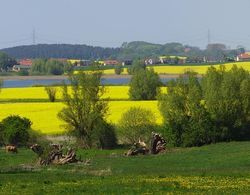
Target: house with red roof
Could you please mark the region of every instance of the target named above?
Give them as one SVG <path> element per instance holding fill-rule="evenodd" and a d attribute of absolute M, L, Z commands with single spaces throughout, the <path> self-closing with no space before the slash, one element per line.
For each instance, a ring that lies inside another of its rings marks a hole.
<path fill-rule="evenodd" d="M 244 53 L 243 53 L 239 55 L 236 57 L 236 61 L 250 61 L 250 52 L 246 52 Z"/>
<path fill-rule="evenodd" d="M 32 66 L 32 60 L 30 59 L 22 59 L 18 61 L 18 65 L 19 64 L 23 66 Z"/>

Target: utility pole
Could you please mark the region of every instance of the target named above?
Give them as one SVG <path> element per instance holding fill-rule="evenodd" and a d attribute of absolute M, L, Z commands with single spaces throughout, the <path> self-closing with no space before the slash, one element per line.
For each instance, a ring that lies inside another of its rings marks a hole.
<path fill-rule="evenodd" d="M 33 27 L 32 37 L 33 41 L 33 45 L 37 44 L 36 43 L 36 33 L 34 28 Z"/>
<path fill-rule="evenodd" d="M 207 33 L 208 42 L 208 46 L 211 42 L 210 30 L 208 28 L 208 35 Z"/>

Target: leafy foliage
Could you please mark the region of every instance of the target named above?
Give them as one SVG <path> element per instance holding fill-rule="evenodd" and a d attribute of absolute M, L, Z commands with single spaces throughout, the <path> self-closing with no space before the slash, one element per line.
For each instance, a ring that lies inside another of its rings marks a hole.
<path fill-rule="evenodd" d="M 55 102 L 56 98 L 57 88 L 55 87 L 46 86 L 45 89 L 46 92 L 49 98 L 50 102 Z"/>
<path fill-rule="evenodd" d="M 58 115 L 60 119 L 61 119 L 67 123 L 67 129 L 71 131 L 77 138 L 79 142 L 83 147 L 87 148 L 91 148 L 94 142 L 93 137 L 95 133 L 95 128 L 97 124 L 105 118 L 107 111 L 107 101 L 102 100 L 101 97 L 104 92 L 104 88 L 101 84 L 101 72 L 93 72 L 89 74 L 81 72 L 80 74 L 70 75 L 69 79 L 72 92 L 70 93 L 66 84 L 64 85 L 63 90 L 63 96 L 64 104 L 67 106 L 61 110 Z"/>
<path fill-rule="evenodd" d="M 68 63 L 64 62 L 66 63 L 56 60 L 52 59 L 46 60 L 48 59 L 35 59 L 33 63 L 31 69 L 31 73 L 34 74 L 43 74 L 56 75 L 60 75 L 64 73 L 65 72 L 70 72 L 70 67 L 73 65 L 71 65 L 67 62 Z"/>
<path fill-rule="evenodd" d="M 14 116 L 10 116 L 2 120 L 0 130 L 0 137 L 2 137 L 2 141 L 6 144 L 23 145 L 24 145 L 28 142 L 29 138 L 29 131 L 31 127 L 31 123 L 32 124 L 30 120 L 26 118 L 23 118 L 17 115 L 12 115 Z"/>
<path fill-rule="evenodd" d="M 218 70 L 212 67 L 208 69 L 201 82 L 194 73 L 187 73 L 176 80 L 169 83 L 167 92 L 168 93 L 160 96 L 159 107 L 164 119 L 164 124 L 169 128 L 173 144 L 177 146 L 198 146 L 221 141 L 242 140 L 250 140 L 250 133 L 249 129 L 250 125 L 250 118 L 249 109 L 250 95 L 249 72 L 235 66 L 228 72 L 225 71 L 224 67 L 222 67 Z"/>
<path fill-rule="evenodd" d="M 244 140 L 250 140 L 250 113 L 249 109 L 250 95 L 250 73 L 236 66 L 234 66 L 230 71 L 226 72 L 223 66 L 220 70 L 215 70 L 214 68 L 210 68 L 202 81 L 204 93 L 204 98 L 208 112 L 210 113 L 213 121 L 214 121 L 218 134 L 216 137 L 217 141 Z"/>
<path fill-rule="evenodd" d="M 0 91 L 1 93 L 1 89 L 3 85 L 3 80 L 0 79 Z"/>
<path fill-rule="evenodd" d="M 152 131 L 154 131 L 154 127 L 156 126 L 154 113 L 150 110 L 144 108 L 138 107 L 132 107 L 124 113 L 123 114 L 118 124 L 119 128 L 120 135 L 122 140 L 126 143 L 132 144 L 138 141 L 139 138 L 147 142 L 150 137 Z"/>
<path fill-rule="evenodd" d="M 16 62 L 13 58 L 9 57 L 6 53 L 0 51 L 0 72 L 5 71 L 6 71 L 14 65 L 16 64 Z"/>
<path fill-rule="evenodd" d="M 130 99 L 135 100 L 149 100 L 156 99 L 157 91 L 161 84 L 160 79 L 157 73 L 155 73 L 153 69 L 141 69 L 143 68 L 136 70 L 132 77 L 129 86 L 130 86 L 129 93 Z"/>
<path fill-rule="evenodd" d="M 120 75 L 123 71 L 123 70 L 122 66 L 118 65 L 120 66 L 116 66 L 114 69 L 116 75 Z"/>
<path fill-rule="evenodd" d="M 117 139 L 116 135 L 115 128 L 112 124 L 105 122 L 107 121 L 101 120 L 103 121 L 99 121 L 96 126 L 95 129 L 96 144 L 98 148 L 105 149 L 114 149 L 117 145 Z"/>

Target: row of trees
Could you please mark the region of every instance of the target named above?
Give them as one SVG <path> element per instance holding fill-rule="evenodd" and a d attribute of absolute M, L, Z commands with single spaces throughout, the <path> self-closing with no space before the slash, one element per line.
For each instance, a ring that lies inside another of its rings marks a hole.
<path fill-rule="evenodd" d="M 66 72 L 68 72 L 72 71 L 72 67 L 73 68 L 71 64 L 67 62 L 63 62 L 53 59 L 37 59 L 33 61 L 31 69 L 31 74 L 39 74 L 37 75 L 44 74 L 61 75 Z"/>
<path fill-rule="evenodd" d="M 167 94 L 161 95 L 159 99 L 159 107 L 164 119 L 165 128 L 172 143 L 177 146 L 196 146 L 223 141 L 242 140 L 250 140 L 250 78 L 249 72 L 235 66 L 229 71 L 225 71 L 225 67 L 222 67 L 218 70 L 213 67 L 209 68 L 203 78 L 199 79 L 195 73 L 188 73 L 175 80 L 168 83 L 168 87 Z"/>
<path fill-rule="evenodd" d="M 203 78 L 199 78 L 196 73 L 189 72 L 168 83 L 166 94 L 159 94 L 159 87 L 162 85 L 158 75 L 151 69 L 146 69 L 140 62 L 131 67 L 132 69 L 132 78 L 130 84 L 129 96 L 133 100 L 146 100 L 159 99 L 159 108 L 162 114 L 164 121 L 163 125 L 160 129 L 167 137 L 170 143 L 176 146 L 196 146 L 223 141 L 240 140 L 250 140 L 250 83 L 249 72 L 235 66 L 230 71 L 226 71 L 223 66 L 218 70 L 212 67 L 208 69 Z M 92 136 L 97 134 L 97 128 L 102 129 L 103 124 L 108 124 L 105 119 L 108 107 L 107 102 L 100 98 L 103 93 L 104 88 L 100 86 L 101 72 L 90 74 L 82 73 L 78 75 L 72 75 L 70 79 L 73 90 L 73 96 L 69 93 L 66 84 L 64 87 L 64 99 L 66 106 L 59 114 L 59 117 L 67 123 L 69 128 L 72 132 L 77 133 L 78 140 L 86 147 L 90 147 L 99 139 Z M 128 112 L 124 113 L 119 123 L 117 132 L 125 143 L 133 143 L 139 137 L 144 138 L 149 137 L 150 131 L 156 128 L 159 129 L 155 123 L 155 119 L 152 111 L 139 108 L 131 108 Z M 99 136 L 104 134 L 99 132 Z"/>

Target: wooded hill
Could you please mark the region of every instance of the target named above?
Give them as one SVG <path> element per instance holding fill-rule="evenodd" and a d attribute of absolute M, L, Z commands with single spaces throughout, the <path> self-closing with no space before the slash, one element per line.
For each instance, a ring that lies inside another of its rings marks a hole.
<path fill-rule="evenodd" d="M 136 41 L 128 43 L 123 43 L 121 47 L 115 48 L 111 48 L 97 47 L 85 45 L 59 44 L 43 44 L 23 46 L 19 46 L 10 48 L 2 49 L 2 50 L 12 57 L 17 59 L 28 58 L 63 58 L 84 59 L 88 60 L 97 59 L 129 59 L 150 57 L 154 57 L 162 55 L 185 56 L 189 57 L 202 58 L 205 56 L 207 58 L 211 61 L 218 61 L 223 60 L 226 58 L 232 58 L 240 53 L 244 52 L 244 48 L 234 49 L 227 49 L 224 44 L 209 44 L 205 50 L 203 50 L 197 47 L 190 46 L 179 43 L 156 44 L 140 41 Z"/>

